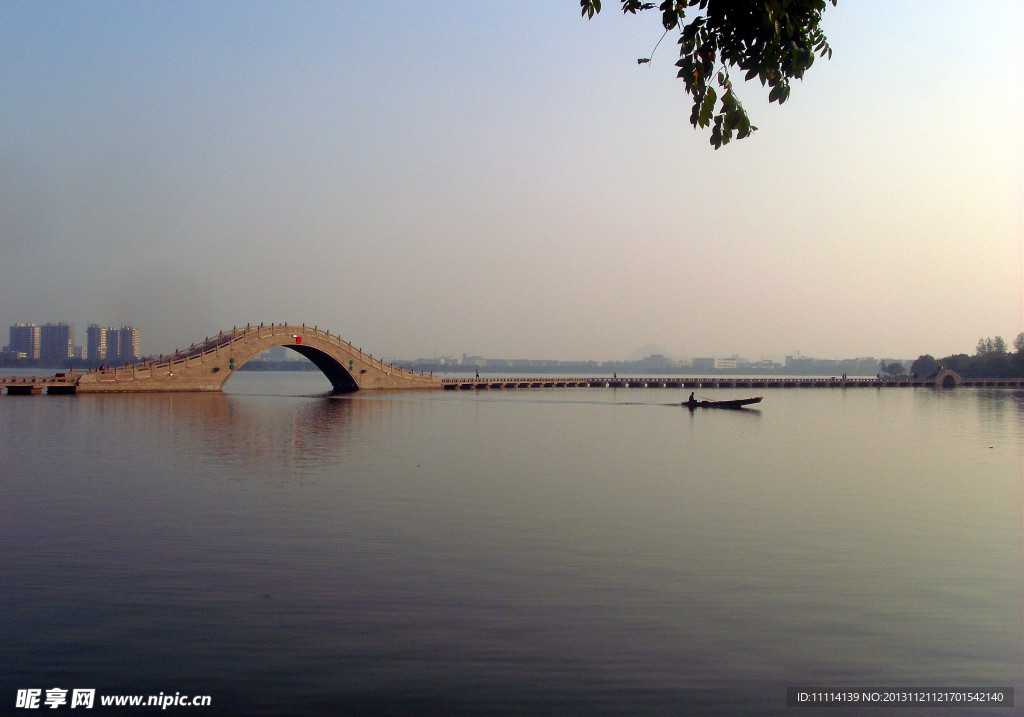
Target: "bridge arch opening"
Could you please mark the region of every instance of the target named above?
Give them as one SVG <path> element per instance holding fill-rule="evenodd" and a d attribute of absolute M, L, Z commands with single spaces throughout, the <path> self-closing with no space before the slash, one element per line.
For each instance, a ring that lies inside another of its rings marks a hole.
<path fill-rule="evenodd" d="M 298 344 L 284 344 L 270 347 L 233 366 L 235 370 L 241 369 L 244 364 L 271 362 L 271 366 L 266 370 L 273 370 L 273 364 L 283 361 L 306 364 L 306 362 L 284 357 L 278 350 L 289 349 L 299 354 L 315 366 L 328 380 L 331 384 L 333 393 L 345 393 L 357 391 L 358 386 L 350 373 L 344 365 L 332 356 L 321 350 L 310 346 Z M 229 379 L 230 373 L 225 379 L 225 384 Z M 214 371 L 220 370 L 214 367 Z"/>
<path fill-rule="evenodd" d="M 333 391 L 337 393 L 345 393 L 357 391 L 358 386 L 349 371 L 337 360 L 321 350 L 305 345 L 287 345 L 285 346 L 303 356 L 319 368 L 332 384 Z"/>
<path fill-rule="evenodd" d="M 954 371 L 947 369 L 941 369 L 934 377 L 936 387 L 945 388 L 954 388 L 960 385 L 964 380 Z"/>

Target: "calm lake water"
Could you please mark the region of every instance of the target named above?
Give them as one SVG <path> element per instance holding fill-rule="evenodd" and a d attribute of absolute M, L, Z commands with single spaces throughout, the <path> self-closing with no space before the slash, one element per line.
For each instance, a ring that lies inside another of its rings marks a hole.
<path fill-rule="evenodd" d="M 878 690 L 882 688 L 1016 688 L 1016 704 L 1024 700 L 1024 394 L 1007 390 L 853 389 L 766 389 L 759 410 L 690 412 L 679 407 L 689 389 L 587 389 L 327 395 L 327 380 L 312 373 L 240 373 L 221 394 L 0 397 L 0 712 L 78 714 L 82 709 L 14 710 L 18 689 L 96 689 L 98 694 L 210 694 L 212 705 L 163 712 L 194 715 L 368 714 L 809 715 L 822 709 L 787 706 L 787 688 Z M 1020 715 L 1019 706 L 934 705 L 840 709 L 841 714 Z M 697 391 L 713 398 L 742 397 L 747 389 Z M 160 709 L 124 708 L 115 714 L 156 714 Z"/>

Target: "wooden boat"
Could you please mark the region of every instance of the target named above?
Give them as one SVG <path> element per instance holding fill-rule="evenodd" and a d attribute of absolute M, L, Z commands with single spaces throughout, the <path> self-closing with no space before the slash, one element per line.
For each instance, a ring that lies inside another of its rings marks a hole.
<path fill-rule="evenodd" d="M 682 406 L 692 409 L 699 408 L 710 408 L 739 409 L 748 405 L 760 403 L 763 397 L 751 397 L 753 398 L 714 401 L 705 400 L 699 401 L 694 400 L 683 402 Z"/>

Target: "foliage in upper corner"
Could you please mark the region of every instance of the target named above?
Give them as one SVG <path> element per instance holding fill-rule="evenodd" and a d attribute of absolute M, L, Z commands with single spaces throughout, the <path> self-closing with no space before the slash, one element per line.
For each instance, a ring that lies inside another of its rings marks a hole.
<path fill-rule="evenodd" d="M 836 5 L 837 0 L 666 0 L 658 4 L 636 0 L 620 0 L 624 14 L 659 9 L 666 34 L 678 30 L 679 57 L 677 77 L 684 80 L 687 93 L 694 99 L 690 120 L 694 128 L 712 126 L 710 142 L 717 149 L 735 137 L 742 140 L 756 130 L 733 90 L 730 68 L 743 73 L 744 80 L 758 79 L 769 88 L 769 101 L 783 103 L 789 97 L 791 79 L 801 79 L 817 55 L 830 58 L 832 52 L 820 27 L 820 21 L 828 3 Z M 601 11 L 601 0 L 580 0 L 583 15 L 589 19 Z M 651 58 L 640 58 L 638 62 L 647 63 Z M 688 11 L 692 19 L 685 23 Z"/>

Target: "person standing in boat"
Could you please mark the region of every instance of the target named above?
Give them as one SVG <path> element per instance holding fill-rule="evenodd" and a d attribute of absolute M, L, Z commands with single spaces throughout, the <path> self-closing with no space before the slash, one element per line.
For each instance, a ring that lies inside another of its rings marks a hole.
<path fill-rule="evenodd" d="M 696 403 L 694 392 L 691 392 L 691 393 L 687 401 L 687 405 L 692 405 Z"/>

